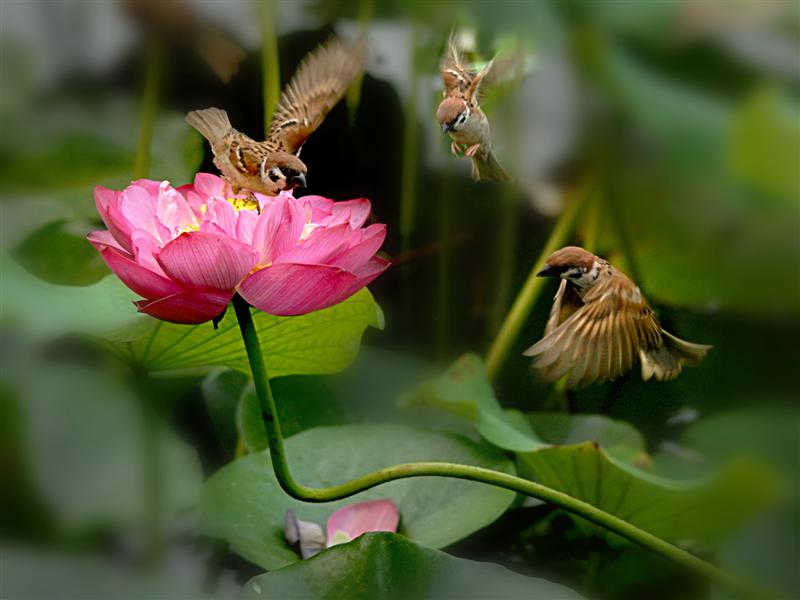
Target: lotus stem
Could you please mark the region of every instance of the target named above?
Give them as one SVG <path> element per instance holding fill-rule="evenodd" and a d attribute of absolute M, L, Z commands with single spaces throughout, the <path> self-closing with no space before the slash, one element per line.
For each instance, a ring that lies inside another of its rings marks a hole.
<path fill-rule="evenodd" d="M 410 238 L 413 231 L 416 209 L 416 190 L 418 158 L 417 138 L 418 136 L 417 107 L 416 47 L 418 34 L 418 28 L 416 21 L 412 20 L 411 27 L 412 42 L 410 46 L 410 85 L 409 94 L 406 102 L 403 140 L 402 175 L 399 225 L 401 240 L 401 248 L 404 253 L 410 249 Z"/>
<path fill-rule="evenodd" d="M 267 439 L 273 470 L 281 488 L 290 496 L 300 501 L 322 503 L 343 499 L 388 482 L 412 477 L 439 476 L 473 481 L 508 489 L 552 504 L 568 512 L 586 519 L 647 549 L 746 596 L 764 597 L 764 591 L 753 587 L 718 567 L 624 520 L 583 501 L 538 483 L 509 474 L 477 466 L 440 462 L 425 462 L 401 464 L 381 469 L 338 485 L 318 488 L 306 486 L 295 481 L 289 467 L 275 401 L 272 393 L 259 339 L 252 317 L 250 306 L 240 296 L 234 295 L 233 302 L 253 377 Z"/>
<path fill-rule="evenodd" d="M 133 178 L 138 179 L 148 177 L 150 164 L 150 152 L 152 139 L 155 126 L 160 83 L 163 67 L 163 47 L 159 40 L 154 39 L 148 43 L 145 60 L 145 77 L 137 145 L 133 169 Z"/>
<path fill-rule="evenodd" d="M 356 114 L 361 98 L 363 79 L 364 73 L 360 72 L 356 77 L 348 89 L 345 98 L 347 106 L 349 122 L 352 126 L 355 122 Z M 367 35 L 374 11 L 374 0 L 359 0 L 358 11 L 359 34 L 362 39 L 366 39 Z"/>
<path fill-rule="evenodd" d="M 259 15 L 262 38 L 261 52 L 262 66 L 262 87 L 264 111 L 264 122 L 265 134 L 268 134 L 273 115 L 280 98 L 280 71 L 275 10 L 271 1 L 263 0 L 259 4 Z"/>
<path fill-rule="evenodd" d="M 436 323 L 435 327 L 436 353 L 438 359 L 446 359 L 449 343 L 450 323 L 450 288 L 451 284 L 450 269 L 452 260 L 451 241 L 453 226 L 454 211 L 453 182 L 452 171 L 448 166 L 442 174 L 442 191 L 439 201 L 439 237 L 440 249 L 437 256 L 436 301 Z"/>
<path fill-rule="evenodd" d="M 593 195 L 591 190 L 586 190 L 578 193 L 562 213 L 540 255 L 523 285 L 489 349 L 485 363 L 488 377 L 492 380 L 496 378 L 510 350 L 529 315 L 544 286 L 544 281 L 536 276 L 550 254 L 565 244 L 574 231 L 577 216 L 589 195 Z"/>

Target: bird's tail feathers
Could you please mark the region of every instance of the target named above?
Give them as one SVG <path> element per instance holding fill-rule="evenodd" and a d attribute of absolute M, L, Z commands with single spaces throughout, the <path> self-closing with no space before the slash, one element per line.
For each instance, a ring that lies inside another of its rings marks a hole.
<path fill-rule="evenodd" d="M 511 180 L 509 176 L 496 159 L 491 151 L 484 154 L 479 153 L 471 158 L 472 164 L 472 178 L 476 181 L 482 181 L 503 182 Z"/>
<path fill-rule="evenodd" d="M 669 380 L 675 378 L 680 372 L 684 365 L 691 366 L 698 365 L 712 346 L 688 342 L 662 330 L 663 345 L 657 349 L 639 351 L 642 371 L 642 379 L 646 381 L 653 377 L 659 380 Z"/>
<path fill-rule="evenodd" d="M 231 131 L 232 127 L 227 113 L 223 110 L 214 107 L 205 109 L 192 111 L 186 116 L 186 122 L 193 127 L 207 139 L 212 145 Z"/>

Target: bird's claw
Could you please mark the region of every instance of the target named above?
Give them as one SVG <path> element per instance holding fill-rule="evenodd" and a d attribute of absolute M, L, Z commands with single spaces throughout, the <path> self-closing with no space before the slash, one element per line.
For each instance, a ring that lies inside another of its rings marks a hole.
<path fill-rule="evenodd" d="M 452 141 L 450 147 L 451 153 L 455 156 L 460 156 L 461 152 L 463 151 L 461 145 L 454 141 Z"/>
<path fill-rule="evenodd" d="M 481 144 L 479 143 L 469 147 L 466 151 L 465 156 L 470 157 L 470 158 L 474 156 L 480 148 Z"/>

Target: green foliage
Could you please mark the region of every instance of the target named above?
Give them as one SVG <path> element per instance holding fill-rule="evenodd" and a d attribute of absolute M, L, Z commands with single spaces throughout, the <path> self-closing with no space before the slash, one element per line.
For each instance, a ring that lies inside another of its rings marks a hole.
<path fill-rule="evenodd" d="M 774 502 L 777 493 L 776 480 L 762 465 L 750 463 L 734 463 L 714 477 L 696 481 L 672 480 L 658 477 L 614 459 L 593 441 L 578 444 L 543 448 L 535 452 L 517 454 L 521 474 L 600 508 L 660 537 L 673 541 L 696 542 L 701 545 L 718 543 L 755 514 Z"/>
<path fill-rule="evenodd" d="M 137 297 L 114 276 L 109 276 L 90 286 L 80 287 L 54 285 L 43 281 L 31 275 L 6 255 L 2 255 L 3 291 L 2 316 L 21 325 L 28 334 L 44 339 L 51 339 L 69 333 L 83 333 L 120 341 L 129 340 L 136 337 L 153 324 L 150 318 L 137 312 L 133 304 Z"/>
<path fill-rule="evenodd" d="M 84 222 L 69 222 L 61 220 L 48 223 L 30 234 L 16 249 L 14 256 L 26 269 L 38 277 L 55 284 L 74 285 L 87 285 L 97 282 L 108 274 L 108 270 L 100 255 L 87 241 L 85 235 L 95 227 Z"/>
<path fill-rule="evenodd" d="M 120 565 L 104 556 L 94 555 L 77 555 L 61 551 L 45 551 L 7 545 L 0 547 L 3 558 L 3 574 L 2 589 L 4 597 L 30 600 L 54 598 L 92 600 L 129 600 L 133 598 L 205 598 L 199 577 L 180 577 L 173 573 L 154 573 L 150 570 Z"/>
<path fill-rule="evenodd" d="M 90 223 L 98 220 L 93 193 L 96 185 L 122 190 L 132 179 L 137 136 L 138 116 L 135 103 L 122 97 L 87 106 L 67 97 L 52 100 L 29 112 L 30 117 L 17 120 L 0 141 L 0 199 L 4 215 L 2 229 L 4 248 L 14 248 L 19 261 L 39 277 L 54 283 L 81 285 L 97 282 L 108 271 L 95 251 L 82 236 L 93 228 Z M 169 179 L 176 186 L 191 183 L 202 156 L 201 138 L 185 125 L 182 115 L 163 111 L 157 116 L 152 147 L 152 179 Z"/>
<path fill-rule="evenodd" d="M 146 515 L 149 465 L 146 458 L 146 443 L 155 446 L 163 474 L 162 504 L 166 515 L 174 515 L 176 511 L 192 507 L 199 493 L 202 476 L 196 452 L 182 441 L 162 423 L 154 423 L 153 440 L 149 441 L 142 431 L 147 427 L 137 398 L 118 379 L 94 370 L 81 367 L 60 366 L 45 362 L 33 362 L 29 355 L 8 374 L 6 382 L 15 393 L 24 429 L 24 450 L 34 487 L 47 508 L 65 529 L 80 529 L 112 524 L 129 526 L 140 524 Z"/>
<path fill-rule="evenodd" d="M 250 599 L 316 598 L 323 599 L 375 600 L 401 598 L 429 599 L 456 598 L 482 600 L 486 598 L 507 598 L 552 600 L 569 599 L 578 600 L 581 596 L 572 590 L 546 580 L 519 575 L 497 565 L 461 559 L 418 545 L 399 535 L 388 533 L 364 534 L 350 543 L 335 546 L 312 558 L 250 580 L 243 589 L 243 598 Z"/>
<path fill-rule="evenodd" d="M 738 103 L 729 103 L 658 74 L 625 48 L 607 42 L 597 50 L 597 59 L 603 66 L 603 84 L 613 89 L 618 111 L 624 112 L 649 153 L 608 139 L 611 171 L 607 176 L 608 195 L 603 204 L 609 223 L 601 228 L 600 249 L 612 255 L 629 243 L 640 285 L 652 301 L 679 306 L 709 306 L 761 315 L 796 314 L 800 301 L 800 272 L 794 250 L 796 235 L 796 165 L 798 157 L 796 106 L 774 89 L 758 87 Z M 617 220 L 621 220 L 627 239 L 621 239 Z M 713 268 L 699 257 L 715 256 Z M 746 272 L 747 286 L 741 283 Z"/>
<path fill-rule="evenodd" d="M 661 537 L 673 540 L 692 540 L 703 543 L 717 542 L 774 500 L 777 491 L 775 477 L 761 465 L 750 463 L 731 464 L 716 476 L 700 480 L 672 480 L 655 476 L 640 468 L 649 464 L 642 437 L 631 425 L 601 416 L 545 413 L 522 413 L 502 410 L 487 379 L 481 360 L 475 355 L 464 355 L 435 380 L 424 383 L 406 399 L 406 404 L 422 404 L 443 409 L 471 420 L 483 438 L 500 448 L 516 452 L 518 466 L 522 475 L 587 502 Z"/>
<path fill-rule="evenodd" d="M 488 380 L 481 358 L 474 354 L 467 354 L 458 359 L 442 375 L 421 384 L 413 391 L 405 396 L 401 403 L 407 406 L 428 406 L 444 410 L 472 421 L 482 437 L 499 448 L 515 452 L 531 452 L 556 444 L 569 444 L 591 440 L 601 443 L 611 453 L 625 460 L 640 460 L 644 458 L 644 442 L 640 434 L 629 424 L 598 415 L 576 415 L 549 413 L 522 413 L 518 411 L 502 409 Z"/>
<path fill-rule="evenodd" d="M 389 497 L 398 505 L 401 516 L 401 532 L 415 542 L 435 548 L 446 546 L 489 524 L 502 514 L 514 499 L 514 492 L 467 481 L 443 478 L 417 478 L 391 482 L 345 500 L 323 504 L 310 504 L 293 500 L 281 490 L 272 471 L 266 451 L 237 460 L 220 470 L 207 482 L 201 507 L 203 527 L 207 533 L 226 539 L 237 553 L 267 569 L 277 569 L 300 559 L 284 540 L 283 525 L 286 510 L 291 508 L 300 519 L 324 524 L 333 511 L 352 502 Z M 347 426 L 314 428 L 287 439 L 288 459 L 296 479 L 306 485 L 321 486 L 342 482 L 371 471 L 398 463 L 432 460 L 472 464 L 507 472 L 515 472 L 512 463 L 499 452 L 457 436 L 397 426 L 353 425 Z"/>

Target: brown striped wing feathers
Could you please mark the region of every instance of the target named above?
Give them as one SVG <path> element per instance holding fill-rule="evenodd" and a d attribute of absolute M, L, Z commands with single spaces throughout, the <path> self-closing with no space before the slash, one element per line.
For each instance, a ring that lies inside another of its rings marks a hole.
<path fill-rule="evenodd" d="M 333 38 L 307 56 L 300 65 L 291 80 L 282 93 L 280 102 L 274 114 L 267 140 L 278 149 L 289 153 L 296 154 L 310 135 L 320 126 L 329 112 L 341 99 L 350 85 L 363 68 L 365 53 L 363 45 L 351 45 L 337 38 Z"/>
<path fill-rule="evenodd" d="M 594 381 L 613 380 L 631 368 L 641 349 L 661 346 L 661 330 L 653 312 L 636 287 L 623 273 L 615 272 L 586 292 L 583 298 L 583 304 L 551 330 L 550 325 L 554 320 L 553 311 L 545 337 L 526 351 L 526 355 L 535 357 L 534 367 L 546 380 L 553 381 L 568 374 L 567 386 L 572 387 L 586 385 Z M 562 298 L 554 304 L 559 304 L 559 319 L 575 305 L 567 296 L 569 287 L 575 286 L 564 281 Z"/>

